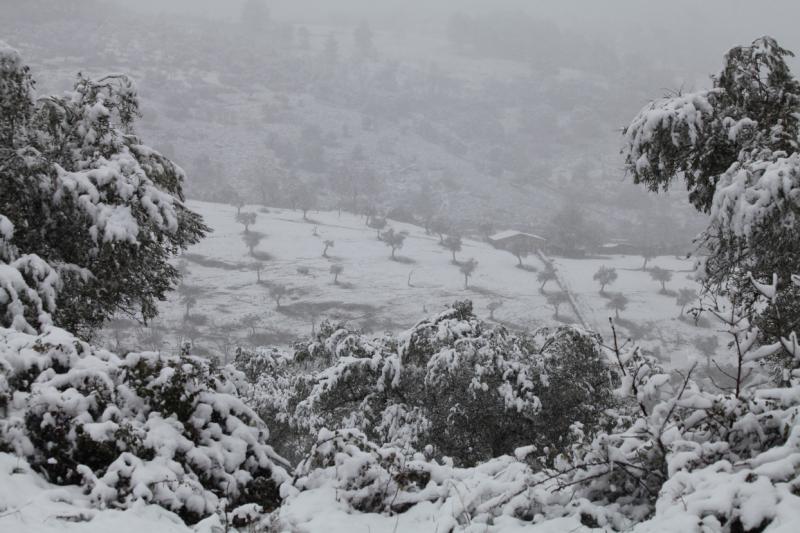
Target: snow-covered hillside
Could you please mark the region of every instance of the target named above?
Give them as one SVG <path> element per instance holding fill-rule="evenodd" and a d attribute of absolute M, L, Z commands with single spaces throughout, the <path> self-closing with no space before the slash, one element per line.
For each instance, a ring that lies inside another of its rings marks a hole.
<path fill-rule="evenodd" d="M 717 335 L 714 327 L 700 327 L 688 318 L 679 319 L 680 310 L 674 295 L 660 294 L 660 286 L 642 269 L 640 256 L 610 256 L 585 259 L 553 258 L 561 285 L 573 295 L 581 317 L 567 304 L 560 307 L 557 318 L 546 294 L 560 291 L 559 284 L 547 283 L 542 294 L 536 272 L 544 268 L 541 258 L 533 254 L 524 260 L 527 269 L 518 268 L 515 256 L 475 239 L 465 238 L 456 260 L 476 259 L 479 264 L 466 289 L 458 266 L 452 263 L 452 253 L 440 245 L 438 237 L 417 226 L 389 221 L 389 226 L 409 234 L 395 261 L 390 260 L 390 248 L 377 237 L 377 231 L 365 225 L 365 218 L 345 212 L 310 212 L 306 221 L 300 211 L 244 206 L 242 212 L 256 212 L 256 222 L 249 230 L 264 235 L 251 256 L 242 238 L 244 227 L 236 221 L 237 208 L 229 205 L 199 202 L 188 202 L 214 230 L 210 236 L 184 254 L 185 282 L 197 295 L 187 320 L 185 300 L 179 290 L 164 304 L 156 326 L 129 336 L 126 329 L 134 325 L 120 322 L 109 334 L 110 343 L 133 349 L 132 343 L 142 343 L 141 348 L 175 347 L 178 342 L 192 340 L 197 351 L 230 356 L 236 344 L 284 345 L 309 336 L 322 320 L 344 321 L 370 332 L 398 331 L 412 326 L 419 318 L 440 310 L 458 299 L 471 299 L 479 316 L 489 317 L 489 303 L 502 302 L 493 319 L 515 330 L 529 330 L 547 324 L 586 322 L 585 326 L 609 336 L 608 317 L 615 313 L 606 307 L 610 294 L 620 292 L 630 300 L 627 308 L 620 313 L 621 330 L 667 361 L 682 366 L 696 354 L 695 339 Z M 660 256 L 649 261 L 648 268 L 658 266 L 673 272 L 667 289 L 698 288 L 691 276 L 692 260 Z M 601 265 L 617 268 L 618 280 L 601 295 L 593 276 Z M 283 284 L 290 291 L 278 307 L 270 294 L 270 287 Z M 335 284 L 330 265 L 340 265 L 344 268 Z M 323 258 L 325 240 L 335 241 Z M 264 266 L 259 275 L 254 266 L 258 261 Z"/>

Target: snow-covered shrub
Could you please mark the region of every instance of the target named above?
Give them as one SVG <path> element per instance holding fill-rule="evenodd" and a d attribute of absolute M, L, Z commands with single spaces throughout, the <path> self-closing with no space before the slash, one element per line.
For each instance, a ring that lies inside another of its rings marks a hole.
<path fill-rule="evenodd" d="M 283 486 L 284 506 L 269 519 L 287 529 L 302 529 L 292 508 L 312 500 L 317 506 L 329 496 L 360 512 L 415 513 L 412 509 L 423 505 L 416 517 L 434 512 L 446 529 L 480 525 L 479 531 L 500 531 L 532 521 L 548 530 L 587 531 L 592 528 L 645 533 L 695 531 L 743 532 L 780 530 L 800 520 L 800 375 L 789 388 L 744 389 L 740 395 L 705 391 L 686 373 L 669 373 L 634 347 L 608 348 L 608 357 L 617 363 L 619 405 L 607 412 L 610 427 L 586 434 L 579 423 L 571 425 L 572 442 L 549 466 L 541 464 L 535 446 L 524 446 L 471 467 L 459 467 L 447 460 L 438 461 L 429 453 L 410 453 L 408 448 L 377 443 L 357 429 L 321 430 L 308 456 L 297 469 L 294 481 Z M 310 491 L 316 494 L 304 500 L 303 494 Z"/>
<path fill-rule="evenodd" d="M 408 460 L 407 453 L 400 449 L 387 446 L 379 446 L 369 441 L 363 433 L 354 429 L 331 431 L 322 429 L 308 456 L 297 466 L 290 493 L 327 486 L 332 480 L 341 498 L 353 508 L 362 512 L 402 512 L 412 505 L 427 499 L 436 499 L 439 495 L 437 491 L 425 491 L 431 479 L 432 464 L 420 457 Z"/>
<path fill-rule="evenodd" d="M 612 405 L 612 377 L 597 338 L 581 330 L 568 327 L 541 330 L 534 336 L 515 336 L 504 328 L 483 322 L 474 316 L 470 302 L 458 302 L 450 309 L 433 318 L 421 322 L 400 336 L 370 337 L 342 326 L 323 324 L 315 340 L 298 345 L 294 358 L 279 360 L 261 353 L 262 363 L 240 362 L 240 368 L 261 364 L 270 369 L 255 380 L 251 394 L 261 415 L 273 426 L 273 419 L 284 427 L 283 435 L 291 435 L 291 445 L 278 450 L 289 457 L 298 457 L 307 452 L 321 429 L 359 429 L 373 442 L 392 445 L 410 452 L 428 449 L 433 456 L 453 458 L 458 464 L 474 464 L 512 451 L 519 446 L 535 445 L 542 457 L 552 458 L 574 438 L 569 426 L 578 421 L 590 435 L 595 431 L 604 410 Z"/>
<path fill-rule="evenodd" d="M 138 499 L 163 506 L 192 522 L 215 512 L 223 505 L 229 508 L 252 502 L 268 510 L 279 504 L 278 486 L 287 478 L 280 458 L 266 442 L 270 434 L 261 419 L 238 395 L 237 384 L 245 378 L 231 368 L 220 369 L 205 360 L 189 356 L 166 356 L 151 352 L 128 354 L 124 357 L 96 349 L 60 329 L 50 327 L 38 337 L 0 328 L 0 407 L 5 415 L 0 422 L 0 447 L 23 457 L 54 484 L 83 484 L 95 505 L 127 507 Z"/>

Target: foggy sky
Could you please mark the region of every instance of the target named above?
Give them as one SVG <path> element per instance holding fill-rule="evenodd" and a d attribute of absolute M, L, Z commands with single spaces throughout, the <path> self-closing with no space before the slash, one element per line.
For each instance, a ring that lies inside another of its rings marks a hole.
<path fill-rule="evenodd" d="M 476 14 L 489 11 L 521 10 L 535 17 L 549 21 L 561 29 L 580 32 L 592 39 L 601 39 L 619 50 L 631 50 L 652 56 L 654 61 L 685 65 L 688 72 L 705 73 L 716 71 L 722 54 L 732 46 L 749 43 L 761 35 L 771 35 L 790 50 L 800 51 L 800 35 L 796 30 L 796 22 L 800 16 L 800 0 L 767 0 L 756 2 L 749 0 L 510 0 L 267 0 L 274 17 L 299 23 L 341 25 L 366 20 L 377 29 L 389 29 L 393 26 L 402 26 L 403 31 L 440 28 L 449 16 L 458 11 Z M 233 21 L 238 18 L 244 0 L 104 0 L 131 8 L 154 13 L 171 12 Z M 799 63 L 795 59 L 792 64 L 796 71 Z"/>

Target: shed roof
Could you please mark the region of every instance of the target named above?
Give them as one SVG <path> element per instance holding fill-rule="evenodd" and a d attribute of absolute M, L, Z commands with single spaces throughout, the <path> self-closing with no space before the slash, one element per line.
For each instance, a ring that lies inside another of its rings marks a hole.
<path fill-rule="evenodd" d="M 542 241 L 547 240 L 542 237 L 537 235 L 518 231 L 514 230 L 506 230 L 495 234 L 489 237 L 490 240 L 495 241 L 504 240 L 512 237 L 519 236 L 523 236 Z"/>

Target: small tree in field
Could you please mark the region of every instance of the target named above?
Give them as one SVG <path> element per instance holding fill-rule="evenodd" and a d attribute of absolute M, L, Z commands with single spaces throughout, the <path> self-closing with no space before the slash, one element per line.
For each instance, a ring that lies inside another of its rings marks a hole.
<path fill-rule="evenodd" d="M 236 216 L 236 221 L 244 226 L 244 232 L 247 233 L 249 232 L 249 227 L 255 224 L 257 216 L 256 213 L 248 212 L 239 212 Z"/>
<path fill-rule="evenodd" d="M 444 244 L 444 239 L 445 235 L 448 231 L 450 226 L 445 220 L 439 217 L 435 217 L 430 224 L 430 229 L 434 234 L 438 235 L 440 240 L 440 244 Z"/>
<path fill-rule="evenodd" d="M 653 280 L 659 282 L 661 285 L 661 293 L 666 293 L 666 283 L 672 279 L 672 272 L 668 270 L 658 267 L 653 267 L 650 271 L 650 275 Z"/>
<path fill-rule="evenodd" d="M 494 320 L 494 312 L 503 305 L 503 301 L 501 300 L 493 300 L 487 305 L 487 309 L 491 312 L 489 318 L 493 320 Z"/>
<path fill-rule="evenodd" d="M 680 306 L 680 316 L 684 316 L 685 307 L 696 300 L 698 296 L 696 290 L 689 288 L 683 288 L 679 290 L 676 301 L 677 305 Z"/>
<path fill-rule="evenodd" d="M 181 284 L 178 288 L 178 292 L 181 302 L 185 308 L 184 318 L 189 318 L 191 310 L 196 304 L 200 295 L 202 294 L 202 289 L 197 286 L 185 284 Z"/>
<path fill-rule="evenodd" d="M 654 249 L 650 246 L 645 246 L 642 250 L 640 254 L 643 259 L 643 263 L 641 269 L 642 271 L 646 271 L 648 262 L 655 257 L 655 253 Z"/>
<path fill-rule="evenodd" d="M 462 247 L 462 241 L 460 236 L 456 235 L 448 235 L 443 242 L 444 247 L 449 250 L 452 254 L 452 262 L 457 264 L 456 255 L 457 252 L 461 251 Z"/>
<path fill-rule="evenodd" d="M 607 308 L 612 310 L 615 312 L 615 316 L 618 320 L 620 311 L 624 311 L 628 305 L 629 301 L 625 296 L 620 293 L 617 293 L 612 297 L 606 305 Z"/>
<path fill-rule="evenodd" d="M 472 275 L 477 267 L 478 263 L 474 258 L 470 258 L 470 259 L 462 263 L 459 268 L 460 271 L 464 277 L 464 285 L 465 291 L 468 287 L 469 279 Z"/>
<path fill-rule="evenodd" d="M 556 319 L 559 319 L 559 312 L 561 305 L 568 302 L 569 299 L 566 293 L 562 291 L 558 291 L 547 295 L 547 300 L 549 304 L 553 307 L 554 311 L 554 315 Z"/>
<path fill-rule="evenodd" d="M 330 272 L 334 277 L 334 281 L 333 279 L 334 284 L 338 284 L 338 276 L 342 273 L 344 269 L 342 265 L 336 264 L 330 266 Z"/>
<path fill-rule="evenodd" d="M 257 328 L 259 325 L 261 317 L 258 313 L 252 313 L 242 317 L 241 321 L 241 325 L 248 329 L 251 337 L 255 336 L 257 332 Z"/>
<path fill-rule="evenodd" d="M 285 285 L 281 284 L 274 284 L 269 289 L 269 294 L 271 298 L 275 301 L 276 305 L 276 309 L 281 309 L 281 300 L 289 294 L 289 289 Z"/>
<path fill-rule="evenodd" d="M 372 216 L 368 222 L 368 226 L 376 230 L 376 235 L 379 240 L 381 237 L 381 231 L 387 226 L 387 222 L 386 218 L 382 217 Z"/>
<path fill-rule="evenodd" d="M 304 220 L 308 220 L 307 212 L 317 207 L 317 190 L 311 186 L 305 183 L 300 182 L 295 185 L 291 194 L 291 199 L 294 205 L 302 211 Z"/>
<path fill-rule="evenodd" d="M 617 280 L 618 276 L 615 268 L 605 267 L 607 266 L 601 266 L 594 275 L 593 279 L 599 283 L 601 287 L 599 293 L 604 294 L 604 290 L 606 286 L 612 284 Z"/>
<path fill-rule="evenodd" d="M 256 232 L 247 232 L 242 235 L 242 239 L 249 251 L 249 254 L 254 257 L 254 250 L 262 240 L 263 234 Z"/>
<path fill-rule="evenodd" d="M 390 228 L 381 234 L 381 239 L 385 244 L 391 248 L 391 259 L 396 260 L 395 252 L 403 247 L 407 232 L 403 231 L 397 232 L 392 228 Z"/>
<path fill-rule="evenodd" d="M 518 267 L 523 267 L 523 259 L 532 253 L 532 248 L 529 242 L 521 240 L 512 242 L 509 248 L 509 252 L 513 254 L 517 258 L 518 262 Z"/>
<path fill-rule="evenodd" d="M 544 292 L 545 285 L 549 282 L 557 280 L 555 270 L 549 262 L 545 266 L 544 270 L 540 271 L 537 276 L 537 280 L 541 283 L 540 288 L 540 292 Z"/>
<path fill-rule="evenodd" d="M 261 281 L 261 274 L 265 266 L 263 262 L 261 261 L 255 261 L 252 265 L 253 270 L 256 272 L 257 276 L 257 282 L 260 283 Z"/>
<path fill-rule="evenodd" d="M 324 246 L 324 247 L 322 255 L 324 257 L 328 257 L 327 254 L 328 249 L 334 247 L 334 241 L 332 240 L 326 240 L 323 242 Z"/>

